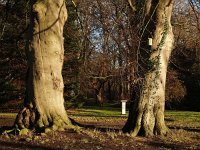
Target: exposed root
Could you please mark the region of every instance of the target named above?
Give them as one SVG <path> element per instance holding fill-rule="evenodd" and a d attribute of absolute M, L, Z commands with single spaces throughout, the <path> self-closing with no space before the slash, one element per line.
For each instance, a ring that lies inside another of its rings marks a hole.
<path fill-rule="evenodd" d="M 165 136 L 169 133 L 171 133 L 171 132 L 167 126 L 166 128 L 166 125 L 159 126 L 155 126 L 154 129 L 155 130 L 149 130 L 151 129 L 147 126 L 148 127 L 144 127 L 143 125 L 141 126 L 136 126 L 130 133 L 131 137 L 134 137 L 138 135 L 142 135 L 146 137 L 151 137 L 155 135 L 164 136 Z"/>
<path fill-rule="evenodd" d="M 126 133 L 130 133 L 131 137 L 134 137 L 140 135 L 147 137 L 150 137 L 156 135 L 164 136 L 171 132 L 170 131 L 169 128 L 165 125 L 164 120 L 156 118 L 157 116 L 153 113 L 148 112 L 144 113 L 144 111 L 140 111 L 140 112 L 129 114 L 130 115 L 128 120 L 126 124 L 123 129 L 124 132 Z M 135 114 L 139 114 L 137 115 L 135 117 Z M 144 117 L 147 116 L 148 114 L 148 117 Z"/>
<path fill-rule="evenodd" d="M 35 123 L 36 117 L 36 111 L 35 111 L 30 108 L 24 107 L 18 114 L 15 121 L 15 127 L 19 129 L 29 128 L 29 129 L 33 127 Z"/>
<path fill-rule="evenodd" d="M 171 130 L 165 125 L 155 128 L 154 133 L 156 135 L 165 136 L 170 133 L 171 133 Z"/>
<path fill-rule="evenodd" d="M 37 129 L 41 131 L 41 132 L 45 132 L 45 133 L 53 131 L 59 131 L 72 130 L 70 129 L 75 130 L 76 128 L 77 127 L 71 124 L 72 123 L 68 123 L 65 121 L 60 119 L 60 120 L 54 122 L 48 123 L 52 125 L 47 126 L 44 126 Z"/>
<path fill-rule="evenodd" d="M 7 134 L 19 134 L 20 130 L 19 129 L 15 127 L 12 127 L 8 129 L 3 129 L 3 131 L 1 131 L 1 133 L 2 135 Z"/>
<path fill-rule="evenodd" d="M 19 135 L 29 135 L 27 134 L 31 131 L 29 129 L 25 128 L 19 131 Z"/>
<path fill-rule="evenodd" d="M 25 108 L 21 110 L 18 114 L 16 118 L 15 125 L 15 127 L 19 130 L 19 134 L 22 133 L 22 134 L 29 130 L 33 130 L 37 132 L 44 133 L 42 132 L 47 133 L 53 131 L 59 131 L 72 130 L 78 132 L 79 132 L 80 128 L 76 126 L 73 125 L 70 120 L 67 116 L 66 114 L 58 114 L 54 112 L 50 113 L 43 114 L 43 115 L 32 109 L 25 107 Z"/>

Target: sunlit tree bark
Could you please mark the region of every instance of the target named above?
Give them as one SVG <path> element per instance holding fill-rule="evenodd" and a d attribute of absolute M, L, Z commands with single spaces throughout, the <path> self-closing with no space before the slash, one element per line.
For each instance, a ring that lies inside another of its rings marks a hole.
<path fill-rule="evenodd" d="M 26 92 L 26 97 L 24 103 L 24 108 L 18 113 L 15 124 L 19 129 L 28 128 L 28 129 L 35 128 L 52 129 L 54 130 L 68 128 L 72 127 L 64 107 L 63 89 L 64 85 L 63 84 L 62 71 L 64 56 L 64 48 L 63 27 L 67 18 L 67 12 L 64 0 L 42 0 L 31 0 L 31 15 L 29 32 L 27 44 L 27 52 L 28 64 Z"/>
<path fill-rule="evenodd" d="M 130 132 L 133 137 L 141 133 L 146 136 L 159 135 L 164 135 L 168 133 L 168 129 L 165 124 L 164 118 L 165 100 L 165 88 L 167 68 L 170 55 L 173 48 L 173 44 L 174 38 L 172 30 L 171 21 L 171 16 L 173 5 L 173 0 L 157 0 L 155 1 L 151 0 L 147 0 L 142 3 L 138 1 L 137 3 L 140 3 L 140 10 L 144 9 L 144 24 L 141 34 L 141 41 L 145 41 L 140 45 L 140 51 L 143 51 L 142 55 L 145 55 L 142 57 L 149 57 L 145 61 L 146 65 L 148 65 L 148 68 L 145 74 L 143 83 L 139 98 L 133 102 L 133 97 L 130 107 L 129 117 L 123 129 L 124 132 Z M 152 46 L 148 46 L 148 38 L 152 38 Z"/>

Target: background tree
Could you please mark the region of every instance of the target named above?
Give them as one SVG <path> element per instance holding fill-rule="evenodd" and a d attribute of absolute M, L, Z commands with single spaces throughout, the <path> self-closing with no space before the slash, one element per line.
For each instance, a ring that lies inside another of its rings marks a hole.
<path fill-rule="evenodd" d="M 179 108 L 187 110 L 194 110 L 199 111 L 200 106 L 199 99 L 198 101 L 200 87 L 199 82 L 199 61 L 200 43 L 198 39 L 200 38 L 199 22 L 200 18 L 199 9 L 198 7 L 199 5 L 197 1 L 177 1 L 175 4 L 175 8 L 173 18 L 174 29 L 175 35 L 175 49 L 172 58 L 170 67 L 178 72 L 179 76 L 179 77 L 183 82 L 186 88 L 187 94 L 182 102 L 183 103 L 179 103 Z"/>
<path fill-rule="evenodd" d="M 24 40 L 25 36 L 24 34 L 26 30 L 28 23 L 27 17 L 29 16 L 27 2 L 26 2 L 22 0 L 15 1 L 17 0 L 8 0 L 10 1 L 5 0 L 0 2 L 0 38 L 0 64 L 1 68 L 0 73 L 0 103 L 6 105 L 6 103 L 10 100 L 16 100 L 9 104 L 13 105 L 17 103 L 18 104 L 22 102 L 23 101 L 15 101 L 21 99 L 23 99 L 24 95 L 24 82 L 25 76 L 24 72 L 26 72 L 26 62 L 24 46 L 25 41 Z M 8 106 L 11 108 L 12 106 Z"/>
<path fill-rule="evenodd" d="M 80 2 L 79 11 L 84 13 L 82 18 L 87 18 L 87 20 L 82 21 L 83 25 L 83 29 L 86 29 L 83 34 L 88 33 L 85 36 L 87 40 L 87 50 L 84 50 L 84 54 L 88 57 L 84 57 L 84 65 L 82 70 L 81 68 L 81 78 L 85 79 L 81 81 L 87 81 L 87 83 L 83 82 L 80 83 L 81 87 L 89 87 L 81 90 L 88 90 L 84 92 L 86 97 L 94 97 L 98 102 L 98 98 L 105 101 L 114 101 L 118 102 L 125 97 L 128 98 L 130 92 L 129 83 L 129 79 L 125 76 L 129 75 L 129 70 L 131 62 L 132 57 L 129 57 L 129 54 L 135 45 L 130 41 L 135 34 L 131 29 L 130 24 L 131 24 L 129 19 L 131 15 L 128 11 L 130 10 L 127 1 L 120 0 L 118 1 L 101 1 L 97 0 L 92 2 L 88 8 L 88 1 Z M 103 97 L 100 98 L 97 91 L 104 91 L 103 94 L 99 94 Z M 95 86 L 97 85 L 101 85 L 102 79 L 104 79 L 104 86 Z M 92 91 L 97 92 L 97 94 L 93 96 Z M 101 90 L 97 90 L 96 87 L 101 87 Z M 87 14 L 87 17 L 84 17 L 84 14 Z M 103 71 L 103 74 L 99 73 Z M 96 85 L 92 84 L 95 82 Z M 105 64 L 101 66 L 101 64 Z"/>
<path fill-rule="evenodd" d="M 81 25 L 80 18 L 77 8 L 78 3 L 74 4 L 70 1 L 66 1 L 66 5 L 68 12 L 68 19 L 66 25 L 65 23 L 64 31 L 64 35 L 65 39 L 64 43 L 65 49 L 64 60 L 63 73 L 62 71 L 64 83 L 64 96 L 66 103 L 66 107 L 71 107 L 76 105 L 81 97 L 80 82 L 80 70 L 82 66 L 81 56 L 80 56 L 83 50 L 82 33 L 82 29 Z"/>

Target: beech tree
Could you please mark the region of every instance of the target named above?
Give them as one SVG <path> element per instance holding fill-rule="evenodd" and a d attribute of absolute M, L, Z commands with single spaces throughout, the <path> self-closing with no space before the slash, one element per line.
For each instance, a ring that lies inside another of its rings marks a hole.
<path fill-rule="evenodd" d="M 72 126 L 64 107 L 63 88 L 62 68 L 63 64 L 64 56 L 64 47 L 63 28 L 65 23 L 67 19 L 67 12 L 64 0 L 56 0 L 58 1 L 50 0 L 31 0 L 30 3 L 31 6 L 29 31 L 27 37 L 27 47 L 26 52 L 28 60 L 28 66 L 26 86 L 26 96 L 24 102 L 24 107 L 18 114 L 15 122 L 15 126 L 20 129 L 29 129 L 34 128 L 45 129 L 62 130 L 65 128 L 71 128 Z"/>
<path fill-rule="evenodd" d="M 133 137 L 141 133 L 147 136 L 151 136 L 156 134 L 160 135 L 164 135 L 168 133 L 168 129 L 166 125 L 164 120 L 165 98 L 165 88 L 167 68 L 170 55 L 173 48 L 174 36 L 172 31 L 171 18 L 172 11 L 174 0 L 160 0 L 156 1 L 150 0 L 145 1 L 136 1 L 135 4 L 137 8 L 136 12 L 140 17 L 144 18 L 143 27 L 140 34 L 141 38 L 140 47 L 140 53 L 145 59 L 144 61 L 146 65 L 144 68 L 145 72 L 144 76 L 144 80 L 142 82 L 142 89 L 137 91 L 139 92 L 139 96 L 137 98 L 137 93 L 132 95 L 129 116 L 127 121 L 123 129 L 124 132 L 130 132 Z M 152 38 L 152 44 L 151 46 L 148 45 L 148 38 Z"/>

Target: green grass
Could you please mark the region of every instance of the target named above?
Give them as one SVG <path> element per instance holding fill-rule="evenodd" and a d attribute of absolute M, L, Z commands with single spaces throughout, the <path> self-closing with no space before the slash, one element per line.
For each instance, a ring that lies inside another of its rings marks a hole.
<path fill-rule="evenodd" d="M 186 111 L 166 111 L 166 116 L 173 117 L 181 119 L 192 119 L 199 120 L 200 122 L 200 112 L 196 112 Z"/>
<path fill-rule="evenodd" d="M 200 129 L 200 112 L 184 111 L 166 111 L 165 116 L 166 122 L 168 126 L 170 126 L 180 128 Z"/>
<path fill-rule="evenodd" d="M 166 124 L 171 127 L 184 128 L 191 128 L 200 129 L 200 112 L 184 111 L 172 111 L 167 110 L 165 113 Z M 78 111 L 70 112 L 69 115 L 71 116 L 75 116 L 73 117 L 80 116 L 85 116 L 98 118 L 101 117 L 113 117 L 117 118 L 117 117 L 121 118 L 125 118 L 124 119 L 128 117 L 128 113 L 127 111 L 126 115 L 121 115 L 121 110 L 120 108 L 104 107 L 86 107 L 82 108 L 77 110 Z"/>
<path fill-rule="evenodd" d="M 94 117 L 102 116 L 117 116 L 128 116 L 128 110 L 126 114 L 127 115 L 121 115 L 121 108 L 104 107 L 83 107 L 85 108 L 78 109 L 78 111 L 74 113 L 72 113 L 72 115 L 89 116 L 96 116 Z M 165 112 L 165 116 L 167 117 L 179 119 L 185 120 L 185 119 L 189 120 L 188 119 L 200 121 L 200 112 L 184 111 L 174 111 L 168 110 Z"/>
<path fill-rule="evenodd" d="M 105 108 L 101 107 L 83 107 L 85 108 L 78 109 L 78 112 L 72 113 L 71 114 L 71 115 L 78 116 L 85 116 L 100 117 L 124 117 L 128 116 L 128 114 L 127 116 L 128 112 L 127 113 L 126 115 L 122 115 L 121 113 L 121 109 L 119 108 L 103 107 Z"/>
<path fill-rule="evenodd" d="M 196 128 L 200 129 L 200 112 L 184 111 L 166 111 L 165 113 L 165 117 L 167 125 L 170 126 L 182 128 Z M 99 118 L 100 117 L 104 117 L 108 118 L 109 117 L 122 118 L 126 119 L 128 116 L 128 111 L 126 115 L 122 115 L 121 113 L 121 109 L 120 108 L 104 107 L 83 107 L 85 108 L 68 110 L 68 114 L 73 117 L 83 116 Z M 16 115 L 16 113 L 0 113 L 0 119 L 1 117 L 14 118 Z"/>
<path fill-rule="evenodd" d="M 0 113 L 0 117 L 8 117 L 9 118 L 16 117 L 17 113 Z"/>

